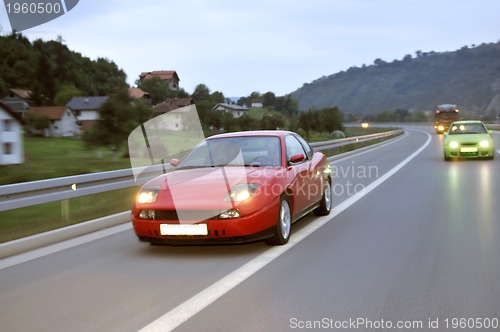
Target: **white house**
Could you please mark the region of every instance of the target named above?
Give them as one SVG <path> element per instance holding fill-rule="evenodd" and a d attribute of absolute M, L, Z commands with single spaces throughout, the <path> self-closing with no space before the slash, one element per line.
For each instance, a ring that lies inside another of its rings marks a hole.
<path fill-rule="evenodd" d="M 23 141 L 23 129 L 22 129 L 24 122 L 21 116 L 4 103 L 0 103 L 0 165 L 15 164 L 21 164 L 24 162 Z"/>
<path fill-rule="evenodd" d="M 248 111 L 248 107 L 234 104 L 232 104 L 220 103 L 213 107 L 213 110 L 217 111 L 221 111 L 225 113 L 229 112 L 236 118 L 243 116 Z"/>
<path fill-rule="evenodd" d="M 30 107 L 29 102 L 28 102 L 30 98 L 32 93 L 30 90 L 16 89 L 10 89 L 0 100 L 3 103 L 8 106 L 12 110 L 21 116 L 23 120 Z"/>
<path fill-rule="evenodd" d="M 168 84 L 170 90 L 179 90 L 179 84 L 180 80 L 178 75 L 176 71 L 170 70 L 159 70 L 161 71 L 143 72 L 139 75 L 139 78 L 141 82 L 147 79 L 155 78 L 155 77 L 160 79 Z"/>
<path fill-rule="evenodd" d="M 51 123 L 46 136 L 57 137 L 72 137 L 78 134 L 79 130 L 79 121 L 71 109 L 70 109 L 65 106 L 54 106 L 50 107 L 32 107 L 29 111 L 29 113 L 34 113 L 38 115 L 45 116 L 49 118 Z"/>
<path fill-rule="evenodd" d="M 263 108 L 263 104 L 262 100 L 258 99 L 255 99 L 251 101 L 251 107 L 254 108 Z"/>
<path fill-rule="evenodd" d="M 186 106 L 194 105 L 194 100 L 191 98 L 176 98 L 172 99 L 168 99 L 152 108 L 155 114 L 162 114 L 162 124 L 163 128 L 168 130 L 179 131 L 184 129 L 184 123 L 189 122 L 186 116 L 191 116 L 190 108 L 186 108 Z"/>
<path fill-rule="evenodd" d="M 75 97 L 65 105 L 71 109 L 78 119 L 81 126 L 79 130 L 83 131 L 90 129 L 96 122 L 99 117 L 98 109 L 103 103 L 107 101 L 108 97 L 104 96 L 90 97 Z"/>

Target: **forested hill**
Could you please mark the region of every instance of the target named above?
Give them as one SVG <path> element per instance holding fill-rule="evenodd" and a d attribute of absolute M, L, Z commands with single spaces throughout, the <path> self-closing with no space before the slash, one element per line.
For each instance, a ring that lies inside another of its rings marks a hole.
<path fill-rule="evenodd" d="M 113 62 L 107 59 L 100 58 L 95 61 L 83 56 L 79 53 L 71 51 L 61 40 L 51 41 L 36 40 L 32 42 L 18 32 L 5 36 L 0 36 L 0 96 L 4 94 L 11 88 L 32 90 L 33 94 L 31 98 L 34 105 L 54 105 L 57 94 L 69 90 L 78 89 L 80 95 L 87 96 L 108 95 L 127 86 L 125 73 Z"/>
<path fill-rule="evenodd" d="M 348 70 L 318 79 L 310 84 L 305 84 L 290 95 L 298 101 L 301 109 L 319 108 L 337 106 L 345 113 L 372 114 L 388 110 L 402 109 L 411 110 L 432 110 L 437 104 L 448 103 L 458 104 L 460 108 L 488 115 L 498 111 L 500 100 L 500 42 L 480 45 L 476 47 L 464 47 L 457 51 L 440 53 L 436 52 L 425 53 L 418 51 L 415 58 L 408 54 L 401 60 L 386 62 L 380 59 L 375 60 L 373 65 L 361 68 L 353 67 Z"/>

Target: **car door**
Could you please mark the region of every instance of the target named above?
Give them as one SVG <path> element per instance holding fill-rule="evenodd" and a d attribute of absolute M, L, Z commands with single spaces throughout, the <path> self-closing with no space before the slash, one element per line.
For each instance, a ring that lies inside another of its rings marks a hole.
<path fill-rule="evenodd" d="M 323 194 L 324 178 L 324 171 L 322 163 L 323 158 L 323 154 L 319 152 L 315 153 L 309 144 L 299 135 L 295 135 L 303 147 L 306 152 L 308 159 L 308 164 L 309 170 L 308 175 L 309 203 L 313 204 L 317 202 L 321 199 Z"/>
<path fill-rule="evenodd" d="M 294 196 L 293 215 L 300 215 L 310 204 L 309 189 L 308 187 L 310 175 L 309 163 L 310 161 L 302 145 L 294 135 L 290 134 L 285 137 L 286 158 L 287 164 L 287 170 L 292 173 L 293 179 L 290 186 Z M 293 156 L 299 155 L 299 154 L 303 155 L 304 159 L 298 162 L 294 163 L 290 161 Z"/>

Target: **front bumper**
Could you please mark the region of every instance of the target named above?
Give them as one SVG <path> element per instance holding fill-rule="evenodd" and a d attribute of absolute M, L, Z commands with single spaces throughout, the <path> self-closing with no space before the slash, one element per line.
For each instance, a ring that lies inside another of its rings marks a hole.
<path fill-rule="evenodd" d="M 466 159 L 483 158 L 492 158 L 494 155 L 494 149 L 489 147 L 488 148 L 484 148 L 478 145 L 468 145 L 466 146 L 460 146 L 457 148 L 449 148 L 451 147 L 446 148 L 444 152 L 446 157 L 451 158 L 462 158 Z"/>
<path fill-rule="evenodd" d="M 177 245 L 210 244 L 243 243 L 259 241 L 267 238 L 273 235 L 273 230 L 276 225 L 278 216 L 278 202 L 272 202 L 272 203 L 252 214 L 238 218 L 206 220 L 197 223 L 207 225 L 208 235 L 161 235 L 160 230 L 160 224 L 179 224 L 179 221 L 169 220 L 148 220 L 138 218 L 136 214 L 132 214 L 132 219 L 134 230 L 139 240 L 154 244 Z M 190 223 L 186 221 L 182 223 Z"/>

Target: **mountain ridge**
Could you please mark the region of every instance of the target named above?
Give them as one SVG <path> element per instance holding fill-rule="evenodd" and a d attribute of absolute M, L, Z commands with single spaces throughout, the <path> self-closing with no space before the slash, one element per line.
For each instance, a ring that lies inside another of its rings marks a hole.
<path fill-rule="evenodd" d="M 465 46 L 458 50 L 449 52 L 416 52 L 416 57 L 405 55 L 402 60 L 387 62 L 377 58 L 371 66 L 352 67 L 347 70 L 318 79 L 305 85 L 290 94 L 296 100 L 302 110 L 337 106 L 346 114 L 375 114 L 383 111 L 399 109 L 414 110 L 432 110 L 437 104 L 448 103 L 458 104 L 460 108 L 486 116 L 496 116 L 500 111 L 500 42 L 470 47 Z"/>

